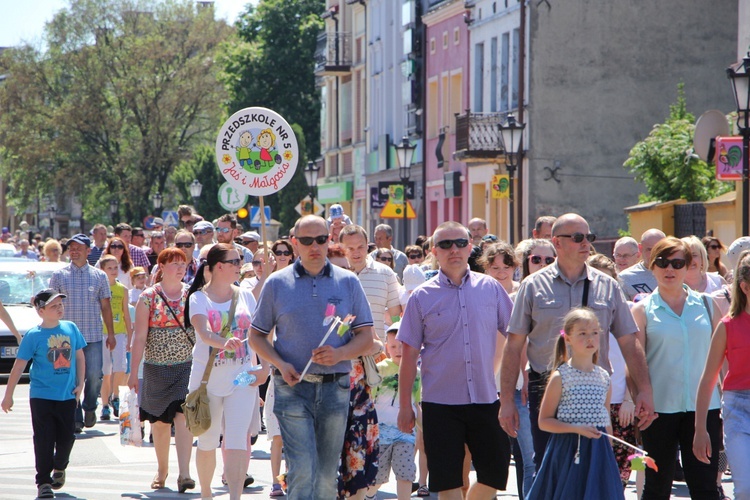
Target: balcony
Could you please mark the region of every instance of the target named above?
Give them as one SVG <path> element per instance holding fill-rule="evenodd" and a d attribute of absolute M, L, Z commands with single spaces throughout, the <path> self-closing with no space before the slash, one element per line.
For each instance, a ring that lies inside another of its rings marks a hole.
<path fill-rule="evenodd" d="M 486 162 L 490 160 L 496 160 L 502 163 L 502 152 L 499 126 L 504 116 L 500 113 L 472 113 L 467 111 L 464 115 L 456 114 L 456 150 L 453 155 L 454 160 L 466 162 Z"/>
<path fill-rule="evenodd" d="M 319 77 L 322 76 L 338 76 L 348 74 L 351 70 L 352 61 L 351 44 L 351 33 L 339 32 L 324 32 L 319 35 L 314 56 L 315 60 L 315 75 Z"/>

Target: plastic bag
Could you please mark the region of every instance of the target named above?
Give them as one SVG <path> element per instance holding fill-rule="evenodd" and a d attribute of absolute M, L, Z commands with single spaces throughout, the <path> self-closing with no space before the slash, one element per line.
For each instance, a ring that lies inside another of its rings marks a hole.
<path fill-rule="evenodd" d="M 137 393 L 133 390 L 126 388 L 120 388 L 120 407 L 119 411 L 120 427 L 120 443 L 124 446 L 131 446 L 142 447 L 142 436 L 140 424 L 139 410 Z"/>

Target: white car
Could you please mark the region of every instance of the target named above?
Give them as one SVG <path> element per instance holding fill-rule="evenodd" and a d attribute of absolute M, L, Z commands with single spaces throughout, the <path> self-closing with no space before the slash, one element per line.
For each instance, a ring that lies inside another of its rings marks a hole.
<path fill-rule="evenodd" d="M 58 263 L 40 262 L 17 258 L 0 260 L 0 300 L 9 313 L 19 333 L 23 336 L 32 327 L 40 324 L 41 320 L 30 302 L 32 297 L 41 290 L 48 287 L 50 279 L 54 271 L 69 265 L 65 263 Z M 0 321 L 0 376 L 9 374 L 16 357 L 19 345 L 7 326 Z"/>
<path fill-rule="evenodd" d="M 14 258 L 15 254 L 17 251 L 14 245 L 7 243 L 0 243 L 0 258 Z"/>

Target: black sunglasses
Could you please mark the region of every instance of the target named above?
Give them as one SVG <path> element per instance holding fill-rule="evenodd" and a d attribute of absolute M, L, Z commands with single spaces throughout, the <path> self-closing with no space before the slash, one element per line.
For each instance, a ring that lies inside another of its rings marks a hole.
<path fill-rule="evenodd" d="M 581 243 L 585 238 L 588 242 L 593 243 L 596 239 L 596 235 L 592 233 L 585 234 L 578 232 L 571 234 L 566 234 L 554 235 L 560 237 L 564 237 L 571 238 L 574 243 Z"/>
<path fill-rule="evenodd" d="M 539 255 L 530 255 L 529 258 L 532 264 L 537 265 L 541 264 L 543 258 L 545 264 L 550 265 L 555 262 L 555 257 L 549 257 L 551 256 L 543 257 Z"/>
<path fill-rule="evenodd" d="M 112 244 L 108 246 L 110 247 L 108 248 L 113 249 L 124 249 L 124 246 L 119 244 Z"/>
<path fill-rule="evenodd" d="M 422 257 L 422 254 L 412 253 L 414 254 L 408 254 L 408 258 L 414 260 Z"/>
<path fill-rule="evenodd" d="M 276 250 L 272 253 L 277 256 L 291 256 L 292 254 L 292 252 L 288 250 Z"/>
<path fill-rule="evenodd" d="M 323 245 L 327 243 L 329 236 L 327 235 L 321 235 L 314 237 L 296 237 L 297 241 L 305 246 L 311 246 L 314 242 L 319 245 Z"/>
<path fill-rule="evenodd" d="M 393 262 L 393 258 L 392 257 L 388 257 L 383 256 L 379 257 L 378 256 L 378 261 L 385 262 Z"/>
<path fill-rule="evenodd" d="M 192 248 L 194 244 L 191 242 L 179 242 L 174 245 L 178 248 Z"/>
<path fill-rule="evenodd" d="M 717 250 L 721 248 L 720 246 L 716 244 L 711 244 L 713 245 L 709 245 L 709 248 L 713 250 Z"/>
<path fill-rule="evenodd" d="M 674 270 L 678 270 L 683 268 L 686 264 L 686 260 L 678 258 L 673 259 L 669 259 L 659 256 L 654 261 L 654 265 L 662 269 L 666 269 L 670 264 Z"/>
<path fill-rule="evenodd" d="M 239 258 L 237 259 L 233 259 L 223 260 L 219 262 L 230 264 L 234 266 L 238 266 L 241 264 L 241 260 Z"/>
<path fill-rule="evenodd" d="M 457 239 L 450 240 L 450 239 L 440 241 L 436 243 L 436 246 L 442 249 L 447 250 L 451 248 L 455 244 L 457 248 L 464 248 L 469 244 L 469 240 L 465 238 L 461 238 Z"/>

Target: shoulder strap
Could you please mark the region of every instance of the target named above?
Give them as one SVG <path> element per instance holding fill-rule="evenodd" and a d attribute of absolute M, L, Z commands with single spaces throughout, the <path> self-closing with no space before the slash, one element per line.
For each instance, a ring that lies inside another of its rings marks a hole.
<path fill-rule="evenodd" d="M 185 334 L 192 347 L 194 344 L 182 322 L 181 322 L 176 314 L 169 304 L 168 300 L 160 288 L 155 288 L 156 292 L 161 298 L 164 302 L 169 311 L 173 317 Z"/>
<path fill-rule="evenodd" d="M 233 293 L 232 301 L 230 306 L 227 324 L 222 328 L 221 332 L 222 336 L 226 335 L 232 324 L 240 290 L 238 286 L 232 285 Z M 208 380 L 213 367 L 214 362 L 213 362 L 220 349 L 213 346 L 210 351 L 207 364 L 202 379 L 201 384 L 206 384 Z"/>
<path fill-rule="evenodd" d="M 587 307 L 588 303 L 588 299 L 589 291 L 590 281 L 588 277 L 586 277 L 584 281 L 583 289 L 582 302 L 582 307 Z"/>
<path fill-rule="evenodd" d="M 702 299 L 705 307 L 709 315 L 710 325 L 711 323 L 711 330 L 713 334 L 713 316 L 712 307 L 709 306 L 708 295 L 706 294 L 702 294 Z"/>

